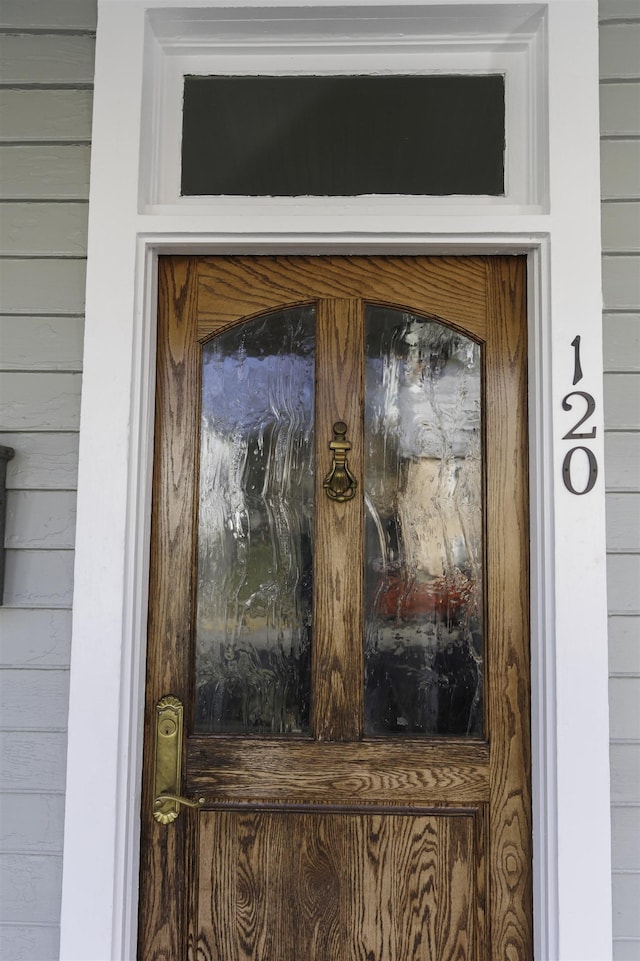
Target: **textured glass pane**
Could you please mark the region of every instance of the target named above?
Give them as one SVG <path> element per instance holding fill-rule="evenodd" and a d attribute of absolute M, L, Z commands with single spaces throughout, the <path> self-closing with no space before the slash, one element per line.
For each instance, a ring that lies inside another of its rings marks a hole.
<path fill-rule="evenodd" d="M 366 318 L 366 538 L 365 589 L 366 734 L 398 733 L 481 736 L 483 728 L 482 679 L 483 618 L 482 562 L 483 554 L 481 428 L 481 353 L 478 344 L 441 323 L 386 308 L 368 307 Z"/>
<path fill-rule="evenodd" d="M 207 343 L 203 349 L 198 560 L 196 664 L 197 703 L 195 729 L 200 732 L 283 734 L 309 731 L 313 501 L 314 308 L 295 308 L 227 330 Z"/>

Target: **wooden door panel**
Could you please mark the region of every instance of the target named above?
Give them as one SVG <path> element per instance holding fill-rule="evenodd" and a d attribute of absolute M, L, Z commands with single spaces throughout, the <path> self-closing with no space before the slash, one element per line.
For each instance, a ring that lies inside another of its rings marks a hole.
<path fill-rule="evenodd" d="M 216 811 L 200 815 L 198 934 L 195 956 L 203 961 L 299 961 L 310 957 L 335 961 L 463 961 L 475 958 L 475 946 L 483 900 L 477 886 L 482 883 L 482 853 L 476 845 L 477 831 L 475 813 L 438 814 L 340 811 L 299 813 L 270 811 Z"/>
<path fill-rule="evenodd" d="M 196 335 L 201 338 L 237 320 L 288 304 L 306 303 L 321 298 L 355 298 L 413 309 L 428 305 L 428 313 L 460 326 L 479 338 L 484 337 L 486 330 L 486 269 L 483 258 L 383 257 L 284 257 L 211 257 L 200 260 Z"/>
<path fill-rule="evenodd" d="M 144 961 L 355 961 L 498 961 L 532 958 L 529 706 L 526 319 L 526 272 L 523 258 L 335 257 L 161 258 L 159 273 L 158 361 L 140 886 L 140 958 Z M 395 736 L 363 738 L 363 519 L 358 502 L 330 503 L 322 490 L 333 421 L 346 419 L 352 448 L 348 456 L 362 487 L 362 319 L 366 303 L 390 305 L 455 326 L 483 346 L 485 619 L 486 623 L 484 738 Z M 285 306 L 315 303 L 319 328 L 316 362 L 316 566 L 324 568 L 322 584 L 314 571 L 314 625 L 312 716 L 310 737 L 194 735 L 194 633 L 201 344 L 231 323 Z M 206 799 L 200 811 L 182 810 L 174 824 L 160 825 L 153 818 L 154 705 L 169 693 L 186 704 L 182 794 Z"/>
<path fill-rule="evenodd" d="M 489 748 L 484 743 L 446 745 L 447 757 L 443 757 L 444 742 L 402 744 L 388 740 L 339 743 L 294 741 L 263 739 L 246 740 L 227 738 L 198 737 L 189 739 L 187 760 L 187 786 L 189 795 L 222 800 L 293 798 L 325 803 L 356 798 L 363 801 L 410 801 L 418 803 L 426 798 L 437 803 L 467 803 L 489 800 Z"/>

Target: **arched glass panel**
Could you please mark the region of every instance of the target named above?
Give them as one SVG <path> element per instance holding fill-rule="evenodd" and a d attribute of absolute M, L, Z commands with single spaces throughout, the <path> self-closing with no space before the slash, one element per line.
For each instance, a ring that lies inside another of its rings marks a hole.
<path fill-rule="evenodd" d="M 366 667 L 365 730 L 368 735 L 407 734 L 482 736 L 483 727 L 482 661 L 483 653 L 483 543 L 481 399 L 481 346 L 442 323 L 388 308 L 370 306 L 366 314 L 365 493 L 366 530 L 365 537 L 365 663 Z"/>
<path fill-rule="evenodd" d="M 196 647 L 196 732 L 292 734 L 309 732 L 313 506 L 313 448 L 315 308 L 306 307 L 286 310 L 230 328 L 208 342 L 202 350 L 202 385 Z"/>

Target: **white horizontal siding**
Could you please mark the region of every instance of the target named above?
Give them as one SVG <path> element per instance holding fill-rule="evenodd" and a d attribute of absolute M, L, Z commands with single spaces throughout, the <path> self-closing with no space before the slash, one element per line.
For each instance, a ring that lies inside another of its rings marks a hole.
<path fill-rule="evenodd" d="M 71 314 L 82 314 L 84 310 L 84 292 L 86 269 L 85 259 L 51 260 L 42 258 L 26 259 L 9 258 L 0 261 L 0 311 L 5 314 L 28 313 L 50 314 L 54 313 Z"/>
<path fill-rule="evenodd" d="M 46 30 L 67 32 L 71 30 L 85 30 L 91 32 L 95 31 L 97 15 L 97 0 L 4 0 L 0 6 L 0 29 Z"/>
<path fill-rule="evenodd" d="M 80 402 L 92 93 L 96 0 L 4 0 L 0 7 L 0 52 L 0 429 L 0 442 L 16 450 L 7 468 L 6 576 L 4 606 L 0 610 L 0 764 L 3 792 L 0 796 L 0 961 L 55 961 L 58 955 L 67 718 L 79 412 Z"/>
<path fill-rule="evenodd" d="M 14 853 L 62 854 L 61 844 L 64 813 L 64 797 L 55 793 L 50 795 L 13 793 L 0 795 L 0 854 Z"/>
<path fill-rule="evenodd" d="M 15 448 L 15 455 L 7 465 L 7 485 L 9 489 L 75 489 L 77 482 L 78 433 L 17 433 L 3 432 L 0 436 L 0 444 Z"/>
<path fill-rule="evenodd" d="M 0 425 L 4 431 L 43 430 L 64 431 L 77 430 L 79 423 L 79 407 L 81 387 L 81 373 L 56 373 L 6 372 L 0 379 Z"/>
<path fill-rule="evenodd" d="M 640 376 L 636 373 L 609 373 L 605 375 L 604 386 L 605 408 L 605 428 L 611 430 L 640 430 Z"/>
<path fill-rule="evenodd" d="M 627 82 L 622 83 L 610 82 L 600 87 L 601 133 L 603 137 L 638 135 L 640 131 L 640 85 Z"/>
<path fill-rule="evenodd" d="M 640 612 L 638 593 L 638 586 L 640 582 L 640 555 L 626 554 L 609 554 L 607 561 L 607 576 L 609 607 L 611 613 L 618 613 L 635 614 Z"/>
<path fill-rule="evenodd" d="M 640 23 L 627 22 L 620 24 L 603 23 L 600 28 L 600 76 L 602 80 L 626 78 L 627 79 L 640 79 Z M 636 6 L 635 19 L 639 18 Z"/>
<path fill-rule="evenodd" d="M 610 748 L 611 768 L 612 802 L 616 805 L 635 805 L 637 801 L 640 782 L 640 752 L 633 743 L 612 743 Z"/>
<path fill-rule="evenodd" d="M 621 741 L 628 740 L 640 746 L 640 677 L 629 676 L 625 677 L 614 676 L 609 679 L 610 704 L 610 732 L 612 740 Z"/>
<path fill-rule="evenodd" d="M 599 21 L 602 26 L 614 20 L 631 22 L 638 19 L 638 9 L 637 4 L 638 0 L 599 0 L 598 6 L 599 12 Z"/>
<path fill-rule="evenodd" d="M 600 0 L 600 106 L 602 178 L 602 222 L 604 318 L 605 402 L 605 459 L 607 494 L 607 560 L 609 599 L 609 638 L 611 769 L 612 881 L 613 897 L 613 961 L 640 961 L 640 140 L 640 3 L 636 0 Z"/>
<path fill-rule="evenodd" d="M 5 556 L 5 585 L 4 602 L 6 606 L 50 608 L 70 608 L 72 600 L 73 576 L 73 552 L 69 550 L 65 551 L 38 550 L 28 551 L 7 549 Z"/>
<path fill-rule="evenodd" d="M 27 84 L 88 85 L 93 84 L 93 71 L 95 40 L 92 35 L 36 34 L 7 34 L 0 38 L 0 84 Z"/>
<path fill-rule="evenodd" d="M 16 257 L 61 256 L 83 257 L 86 253 L 88 206 L 84 201 L 70 203 L 41 203 L 7 202 L 2 205 L 2 218 L 0 222 L 0 248 L 5 255 Z"/>
<path fill-rule="evenodd" d="M 66 734 L 57 732 L 8 732 L 0 730 L 0 769 L 2 773 L 3 790 L 10 793 L 63 794 L 65 784 Z"/>
<path fill-rule="evenodd" d="M 629 940 L 615 939 L 613 947 L 613 961 L 639 961 L 640 957 L 640 939 Z"/>
<path fill-rule="evenodd" d="M 625 490 L 636 491 L 640 490 L 640 471 L 637 467 L 640 463 L 640 432 L 636 433 L 608 433 L 605 437 L 606 484 L 608 490 Z"/>
<path fill-rule="evenodd" d="M 607 543 L 610 551 L 640 551 L 640 493 L 608 493 L 607 498 Z"/>
<path fill-rule="evenodd" d="M 41 924 L 36 926 L 12 923 L 0 926 L 0 956 L 13 961 L 56 961 L 59 955 L 59 927 L 57 923 L 49 925 Z"/>
<path fill-rule="evenodd" d="M 69 674 L 68 670 L 37 670 L 25 669 L 4 669 L 0 674 L 0 730 L 11 731 L 19 731 L 65 730 L 67 722 Z"/>
<path fill-rule="evenodd" d="M 56 923 L 58 919 L 61 888 L 62 856 L 32 855 L 15 855 L 0 855 L 0 921 L 30 922 L 36 914 L 45 923 Z"/>
<path fill-rule="evenodd" d="M 640 300 L 640 255 L 636 254 L 628 255 L 616 255 L 606 254 L 603 258 L 603 292 L 605 308 L 609 310 L 622 310 L 632 312 L 637 311 Z"/>
<path fill-rule="evenodd" d="M 0 200 L 87 200 L 89 189 L 89 169 L 90 147 L 83 144 L 46 144 L 0 145 L 0 167 L 2 174 L 0 185 Z"/>
<path fill-rule="evenodd" d="M 67 610 L 41 610 L 13 608 L 5 608 L 0 622 L 2 630 L 0 642 L 0 667 L 17 668 L 65 668 L 69 665 L 70 653 L 71 612 Z"/>
<path fill-rule="evenodd" d="M 640 199 L 640 144 L 637 140 L 627 139 L 619 140 L 604 140 L 601 145 L 601 191 L 603 199 L 607 200 L 616 199 Z"/>
<path fill-rule="evenodd" d="M 0 89 L 0 142 L 89 142 L 91 135 L 92 91 L 84 89 L 10 89 Z"/>
<path fill-rule="evenodd" d="M 613 858 L 619 870 L 634 870 L 640 858 L 640 806 L 614 808 L 612 812 L 612 848 Z"/>
<path fill-rule="evenodd" d="M 604 252 L 640 252 L 640 210 L 637 202 L 622 202 L 603 203 L 602 212 L 602 243 Z"/>
<path fill-rule="evenodd" d="M 4 371 L 47 372 L 57 371 L 70 372 L 80 371 L 82 362 L 84 318 L 80 316 L 61 316 L 34 317 L 26 315 L 0 315 L 0 346 L 1 358 L 0 365 Z"/>
<path fill-rule="evenodd" d="M 620 873 L 614 870 L 613 879 L 613 926 L 614 938 L 640 939 L 640 883 L 640 874 L 633 872 Z"/>
<path fill-rule="evenodd" d="M 604 363 L 606 372 L 640 371 L 640 314 L 632 313 L 619 313 L 613 314 L 605 313 L 603 318 L 604 324 Z"/>
<path fill-rule="evenodd" d="M 632 616 L 624 616 L 610 615 L 609 620 L 609 669 L 612 674 L 625 673 L 640 676 L 640 615 Z"/>
<path fill-rule="evenodd" d="M 640 961 L 640 3 L 636 0 L 600 0 L 600 86 L 603 274 L 604 315 L 603 322 L 605 377 L 605 464 L 607 495 L 607 537 L 608 561 L 610 706 L 612 831 L 613 961 Z"/>
<path fill-rule="evenodd" d="M 9 491 L 7 495 L 5 541 L 5 547 L 31 549 L 56 549 L 73 548 L 75 537 L 76 498 L 75 491 Z"/>

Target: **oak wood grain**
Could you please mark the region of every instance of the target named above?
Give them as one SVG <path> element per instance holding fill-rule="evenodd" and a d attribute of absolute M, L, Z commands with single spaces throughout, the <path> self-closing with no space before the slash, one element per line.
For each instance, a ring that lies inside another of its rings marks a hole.
<path fill-rule="evenodd" d="M 180 818 L 169 831 L 153 819 L 152 774 L 155 704 L 169 692 L 188 704 L 189 692 L 194 526 L 194 471 L 197 424 L 198 348 L 191 319 L 195 300 L 196 262 L 189 258 L 161 259 L 159 271 L 158 353 L 156 395 L 156 437 L 154 463 L 149 622 L 145 719 L 145 739 L 142 807 L 139 936 L 139 957 L 145 961 L 168 961 L 186 956 L 187 890 L 185 872 L 186 818 Z"/>
<path fill-rule="evenodd" d="M 169 259 L 160 266 L 157 431 L 151 564 L 146 744 L 151 745 L 153 705 L 163 694 L 176 693 L 190 709 L 199 365 L 199 343 L 230 324 L 284 306 L 313 302 L 318 306 L 317 416 L 319 484 L 328 466 L 326 445 L 335 419 L 349 423 L 350 466 L 360 472 L 363 427 L 354 426 L 362 411 L 362 304 L 387 303 L 446 320 L 482 343 L 484 366 L 487 595 L 485 742 L 440 738 L 361 740 L 363 678 L 361 612 L 362 537 L 358 519 L 338 504 L 318 504 L 314 566 L 314 713 L 311 738 L 187 737 L 184 792 L 208 798 L 201 812 L 185 811 L 168 829 L 152 822 L 147 754 L 142 819 L 140 958 L 146 959 L 263 959 L 269 961 L 344 959 L 531 959 L 531 820 L 529 732 L 528 555 L 525 268 L 524 258 L 215 257 Z"/>
<path fill-rule="evenodd" d="M 466 330 L 478 339 L 484 339 L 486 322 L 485 297 L 486 276 L 483 258 L 299 256 L 295 257 L 203 257 L 199 268 L 200 284 L 198 300 L 198 336 L 203 339 L 213 331 L 243 318 L 282 306 L 309 302 L 324 298 L 358 299 L 405 308 L 443 319 Z"/>
<path fill-rule="evenodd" d="M 337 813 L 218 812 L 202 814 L 200 862 L 207 867 L 207 876 L 202 878 L 197 957 L 207 961 L 290 961 L 309 958 L 351 961 L 355 958 L 382 961 L 463 961 L 474 957 L 476 914 L 475 897 L 477 864 L 474 854 L 474 816 Z"/>
<path fill-rule="evenodd" d="M 414 803 L 454 801 L 460 803 L 489 800 L 488 766 L 489 754 L 486 744 L 447 744 L 441 740 L 437 745 L 384 740 L 363 742 L 329 743 L 279 740 L 218 738 L 190 738 L 188 749 L 188 790 L 191 795 L 219 799 L 244 799 L 258 801 L 262 798 L 294 798 L 327 802 L 350 799 Z"/>
<path fill-rule="evenodd" d="M 526 274 L 524 258 L 488 259 L 488 313 L 491 318 L 486 354 L 487 508 L 488 624 L 487 656 L 488 664 L 487 719 L 492 745 L 490 764 L 490 855 L 491 949 L 494 957 L 528 959 L 532 957 L 531 801 L 530 790 L 530 697 L 528 533 L 527 406 L 527 379 Z"/>
<path fill-rule="evenodd" d="M 318 740 L 355 740 L 361 736 L 363 727 L 363 568 L 352 560 L 361 556 L 364 534 L 363 426 L 364 333 L 361 301 L 335 299 L 319 301 L 318 308 L 316 342 L 316 397 L 315 412 L 316 463 L 313 615 L 315 627 L 312 654 L 312 731 Z M 341 504 L 328 498 L 322 485 L 331 468 L 332 455 L 328 445 L 333 438 L 333 424 L 342 420 L 347 426 L 346 438 L 351 444 L 347 464 L 356 479 L 357 486 L 354 498 Z"/>

